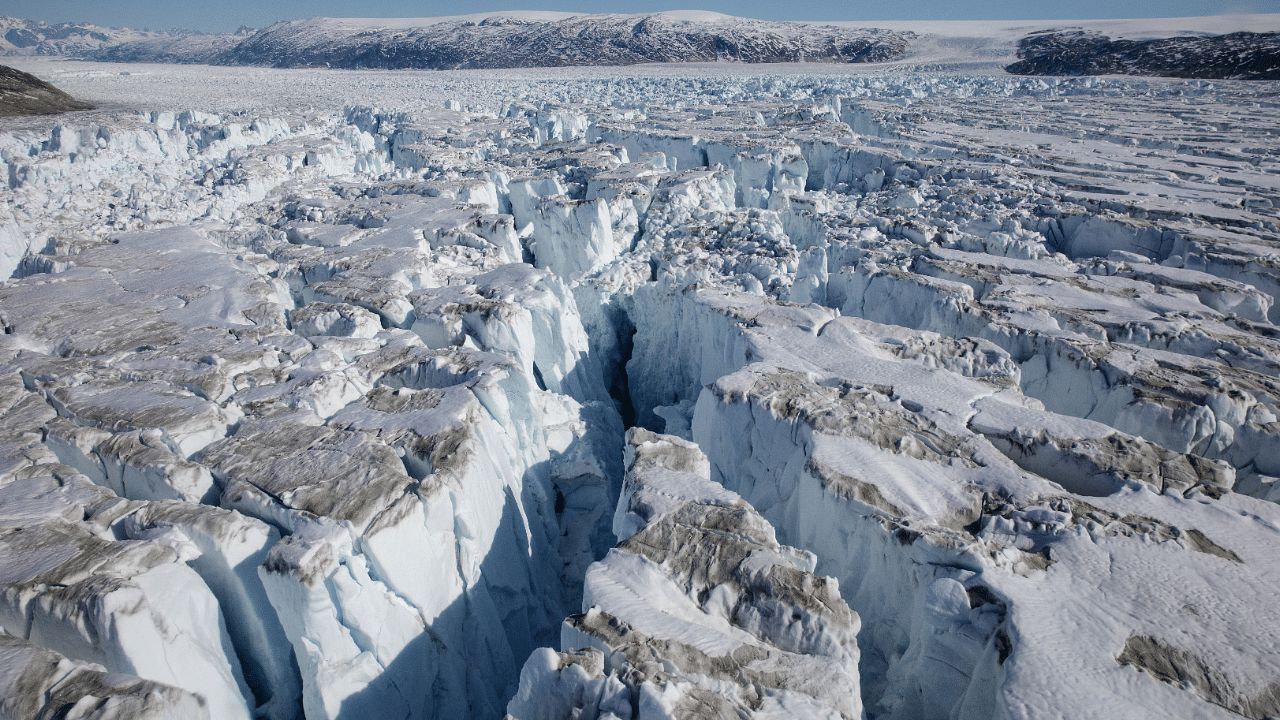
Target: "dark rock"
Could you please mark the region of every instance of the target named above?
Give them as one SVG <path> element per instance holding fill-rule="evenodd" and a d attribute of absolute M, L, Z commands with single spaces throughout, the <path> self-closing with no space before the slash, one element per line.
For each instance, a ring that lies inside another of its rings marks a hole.
<path fill-rule="evenodd" d="M 46 114 L 53 114 L 75 110 L 92 109 L 92 105 L 76 100 L 66 93 L 32 75 L 0 64 L 0 117 L 5 117 Z"/>
<path fill-rule="evenodd" d="M 1064 29 L 1035 32 L 1019 41 L 1018 62 L 1006 67 L 1007 72 L 1022 75 L 1136 75 L 1202 79 L 1280 80 L 1280 33 L 1239 32 L 1215 36 L 1176 37 L 1150 40 L 1115 40 L 1094 32 Z"/>

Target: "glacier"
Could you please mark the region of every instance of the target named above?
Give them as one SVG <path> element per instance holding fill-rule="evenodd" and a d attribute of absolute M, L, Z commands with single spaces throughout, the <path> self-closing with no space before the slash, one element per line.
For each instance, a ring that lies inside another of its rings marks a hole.
<path fill-rule="evenodd" d="M 100 107 L 77 115 L 1 120 L 0 344 L 0 717 L 309 718 L 950 718 L 1272 717 L 1280 713 L 1280 479 L 1280 151 L 1271 84 L 1101 77 L 1044 78 L 982 73 L 717 65 L 430 74 L 108 65 L 35 58 L 14 60 Z"/>

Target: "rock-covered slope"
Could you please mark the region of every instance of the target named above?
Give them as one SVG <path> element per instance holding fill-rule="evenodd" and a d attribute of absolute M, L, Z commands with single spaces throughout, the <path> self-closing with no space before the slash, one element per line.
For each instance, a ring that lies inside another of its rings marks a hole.
<path fill-rule="evenodd" d="M 681 717 L 1062 718 L 1265 718 L 1280 713 L 1280 619 L 1271 609 L 1280 586 L 1280 307 L 1277 119 L 1257 85 L 980 76 L 690 76 L 619 83 L 569 79 L 511 82 L 501 107 L 210 113 L 162 111 L 7 124 L 0 145 L 8 187 L 0 215 L 0 417 L 0 683 L 28 718 L 50 704 L 48 689 L 89 711 L 227 718 Z"/>
<path fill-rule="evenodd" d="M 1028 36 L 1020 41 L 1018 47 L 1019 61 L 1006 68 L 1011 73 L 1025 75 L 1061 75 L 1072 76 L 1118 74 L 1210 79 L 1280 80 L 1280 33 L 1239 32 L 1214 36 L 1188 36 L 1143 40 L 1115 40 L 1099 33 L 1079 30 L 1046 30 Z"/>
<path fill-rule="evenodd" d="M 78 101 L 66 93 L 32 75 L 0 64 L 0 117 L 7 117 L 29 115 L 54 114 L 74 110 L 82 110 L 92 108 L 90 104 Z"/>
<path fill-rule="evenodd" d="M 654 13 L 650 15 L 578 15 L 555 20 L 494 16 L 477 21 L 443 19 L 418 25 L 401 21 L 367 21 L 321 18 L 281 22 L 264 29 L 220 53 L 211 54 L 205 48 L 181 61 L 280 67 L 403 68 L 436 69 L 542 67 L 577 65 L 627 65 L 656 62 L 711 62 L 719 60 L 742 62 L 879 62 L 902 55 L 907 49 L 910 33 L 760 21 L 722 16 L 693 19 Z M 155 42 L 127 44 L 100 52 L 99 59 L 133 61 L 161 57 L 182 58 L 180 47 L 166 45 L 164 56 L 157 54 Z"/>
<path fill-rule="evenodd" d="M 162 34 L 158 36 L 132 40 L 103 47 L 84 54 L 89 57 L 106 62 L 155 63 L 179 63 L 208 64 L 217 63 L 247 37 L 252 32 L 243 30 L 234 34 Z"/>

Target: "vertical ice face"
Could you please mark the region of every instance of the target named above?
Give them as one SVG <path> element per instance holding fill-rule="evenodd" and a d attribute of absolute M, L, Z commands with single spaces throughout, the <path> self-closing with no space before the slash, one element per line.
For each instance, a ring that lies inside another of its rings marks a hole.
<path fill-rule="evenodd" d="M 708 480 L 708 461 L 693 443 L 635 428 L 628 433 L 627 472 L 614 523 L 620 544 L 587 572 L 582 614 L 568 617 L 562 629 L 560 654 L 545 649 L 534 653 L 522 671 L 520 689 L 506 711 L 516 718 L 629 716 L 636 707 L 642 717 L 762 717 L 781 712 L 817 717 L 859 718 L 857 616 L 841 600 L 835 579 L 813 576 L 813 556 L 776 543 L 772 527 L 736 495 Z"/>
<path fill-rule="evenodd" d="M 108 673 L 98 666 L 70 660 L 50 650 L 8 635 L 0 635 L 0 696 L 0 710 L 6 717 L 33 718 L 64 711 L 85 718 L 138 718 L 142 720 L 166 720 L 180 718 L 195 720 L 212 717 L 205 697 L 169 685 L 117 673 Z"/>
<path fill-rule="evenodd" d="M 615 258 L 618 252 L 607 205 L 602 199 L 575 200 L 559 194 L 540 197 L 532 207 L 533 243 L 534 264 L 538 267 L 548 269 L 566 280 L 574 280 Z"/>
<path fill-rule="evenodd" d="M 226 485 L 223 504 L 284 525 L 290 536 L 272 549 L 261 569 L 264 584 L 300 660 L 308 717 L 333 717 L 350 703 L 378 712 L 402 712 L 419 717 L 481 712 L 505 691 L 494 682 L 514 673 L 513 642 L 528 642 L 560 603 L 553 537 L 554 498 L 534 409 L 526 404 L 534 391 L 517 369 L 491 356 L 389 353 L 367 368 L 382 384 L 335 415 L 331 424 L 349 429 L 319 426 L 301 431 L 288 423 L 247 429 L 202 455 Z M 439 701 L 409 688 L 441 687 Z M 452 361 L 432 375 L 428 367 L 437 359 Z M 470 377 L 470 388 L 452 384 Z M 407 555 L 405 547 L 423 548 Z"/>
<path fill-rule="evenodd" d="M 371 577 L 363 560 L 351 550 L 351 537 L 342 525 L 316 523 L 297 528 L 286 540 L 273 547 L 265 563 L 258 568 L 262 582 L 292 644 L 302 680 L 305 717 L 333 718 L 356 707 L 361 713 L 425 716 L 424 695 L 405 691 L 408 687 L 432 685 L 438 665 L 432 653 L 410 650 L 411 646 L 421 645 L 424 634 L 423 621 L 414 610 Z M 388 667 L 398 658 L 402 664 L 397 668 Z"/>
<path fill-rule="evenodd" d="M 281 536 L 274 527 L 239 513 L 196 504 L 169 501 L 143 504 L 134 510 L 130 505 L 118 506 L 111 512 L 122 513 L 111 525 L 130 540 L 149 540 L 173 547 L 182 559 L 197 573 L 217 599 L 247 682 L 256 701 L 255 713 L 276 720 L 292 720 L 299 715 L 301 692 L 297 665 L 277 615 L 267 611 L 269 601 L 257 571 Z"/>
<path fill-rule="evenodd" d="M 21 638 L 48 651 L 133 678 L 97 679 L 106 695 L 135 695 L 117 701 L 161 708 L 170 704 L 172 712 L 193 711 L 226 718 L 249 718 L 254 703 L 217 601 L 199 575 L 182 561 L 199 549 L 176 550 L 163 541 L 115 541 L 109 525 L 116 509 L 111 493 L 95 486 L 69 468 L 51 462 L 44 473 L 34 472 L 0 487 L 0 520 L 3 524 L 3 606 L 0 624 L 7 636 Z M 45 700 L 31 687 L 19 682 L 11 697 L 18 703 L 39 705 Z M 82 671 L 77 679 L 65 678 L 67 694 L 96 695 L 80 684 L 96 682 Z M 37 663 L 29 646 L 8 642 L 7 651 L 28 657 L 13 657 L 14 662 Z M 44 676 L 43 682 L 52 690 L 60 678 Z M 54 659 L 65 664 L 64 674 L 76 671 L 75 663 Z"/>
<path fill-rule="evenodd" d="M 658 182 L 665 171 L 665 160 L 644 159 L 615 169 L 596 172 L 587 184 L 586 199 L 604 199 L 607 204 L 616 245 L 621 253 L 632 249 L 642 230 L 641 221 L 645 218 Z"/>
<path fill-rule="evenodd" d="M 1143 635 L 1154 618 L 1105 610 L 1106 620 L 1087 624 L 1082 619 L 1111 606 L 1106 598 L 1141 592 L 1157 605 L 1179 602 L 1184 587 L 1202 587 L 1201 572 L 1236 577 L 1241 593 L 1267 592 L 1242 552 L 1257 539 L 1241 544 L 1227 519 L 1239 497 L 1224 494 L 1234 475 L 1228 465 L 1174 452 L 1107 427 L 1038 410 L 1008 393 L 1009 384 L 975 366 L 956 368 L 973 380 L 878 354 L 903 342 L 903 335 L 877 348 L 876 327 L 836 320 L 808 340 L 784 324 L 745 331 L 775 340 L 755 345 L 767 361 L 722 378 L 702 393 L 693 419 L 694 437 L 712 459 L 712 477 L 739 493 L 774 523 L 784 541 L 812 551 L 837 579 L 869 630 L 861 641 L 865 698 L 887 717 L 984 717 L 1029 697 L 1015 677 L 1036 677 L 1037 694 L 1052 686 L 1063 652 L 1101 674 L 1094 693 L 1106 692 L 1114 703 L 1179 702 L 1177 697 L 1130 699 L 1129 681 L 1107 649 L 1106 637 Z M 1161 563 L 1131 577 L 1108 576 L 1094 593 L 1045 596 L 1079 573 L 1092 577 L 1099 557 L 1123 564 L 1150 541 L 1169 549 L 1146 560 Z M 1250 668 L 1234 666 L 1232 679 L 1216 684 L 1211 692 L 1244 702 L 1268 682 Z M 1220 608 L 1199 620 L 1205 638 L 1251 622 L 1248 610 Z M 1030 636 L 1042 643 L 1061 633 L 1092 634 L 1095 644 L 1079 643 L 1054 655 L 1025 644 Z M 798 372 L 777 367 L 827 357 L 827 369 Z M 1205 648 L 1227 664 L 1241 661 L 1250 653 Z M 951 401 L 980 410 L 971 420 L 956 422 L 969 413 L 944 410 Z M 1154 659 L 1122 663 L 1150 668 Z"/>
<path fill-rule="evenodd" d="M 596 359 L 590 355 L 587 337 L 568 286 L 552 273 L 517 265 L 509 265 L 470 278 L 467 285 L 426 289 L 414 294 L 414 330 L 430 348 L 440 348 L 460 344 L 468 337 L 481 350 L 506 353 L 516 358 L 525 375 L 542 384 L 545 390 L 587 402 L 607 399 L 607 394 Z"/>

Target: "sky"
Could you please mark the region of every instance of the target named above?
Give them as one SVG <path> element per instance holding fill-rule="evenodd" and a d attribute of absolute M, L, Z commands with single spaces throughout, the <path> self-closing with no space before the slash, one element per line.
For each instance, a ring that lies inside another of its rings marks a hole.
<path fill-rule="evenodd" d="M 432 2 L 405 0 L 369 0 L 355 4 L 349 0 L 215 0 L 211 2 L 160 0 L 3 0 L 0 4 L 0 15 L 52 22 L 88 22 L 104 26 L 159 30 L 182 28 L 207 32 L 230 32 L 242 26 L 261 28 L 277 21 L 321 16 L 336 17 L 427 17 L 507 10 L 542 10 L 589 13 L 596 12 L 644 13 L 668 10 L 697 9 L 768 20 L 883 21 L 922 20 L 1042 20 L 1203 16 L 1231 13 L 1280 13 L 1280 0 L 1075 0 L 1071 2 L 1029 2 L 1018 0 L 809 0 L 803 3 L 772 0 L 620 0 L 607 4 L 585 0 L 443 0 Z"/>

